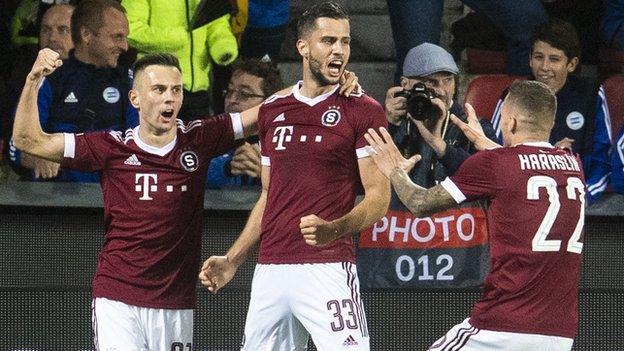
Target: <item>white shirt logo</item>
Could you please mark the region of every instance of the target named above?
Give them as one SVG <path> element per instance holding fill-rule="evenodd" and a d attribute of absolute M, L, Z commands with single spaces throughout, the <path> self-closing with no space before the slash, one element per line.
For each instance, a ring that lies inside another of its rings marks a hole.
<path fill-rule="evenodd" d="M 118 89 L 114 87 L 107 87 L 103 92 L 103 97 L 106 102 L 111 103 L 115 103 L 119 101 L 121 95 Z"/>
<path fill-rule="evenodd" d="M 137 173 L 135 176 L 135 191 L 143 194 L 138 200 L 154 200 L 150 196 L 150 192 L 157 192 L 157 174 L 147 174 Z"/>
<path fill-rule="evenodd" d="M 584 122 L 584 117 L 581 113 L 577 111 L 574 111 L 567 115 L 566 119 L 566 123 L 569 128 L 573 130 L 577 130 L 581 129 L 584 125 L 585 121 Z"/>
<path fill-rule="evenodd" d="M 128 165 L 139 166 L 141 165 L 141 162 L 140 162 L 135 154 L 133 154 L 125 160 L 124 164 Z"/>
<path fill-rule="evenodd" d="M 282 113 L 276 117 L 274 117 L 276 118 L 272 121 L 275 122 L 285 121 L 285 118 L 284 113 Z"/>
<path fill-rule="evenodd" d="M 293 130 L 293 126 L 280 126 L 275 129 L 273 139 L 272 137 L 272 142 L 278 144 L 275 150 L 285 150 L 284 142 L 290 142 L 292 139 Z"/>
<path fill-rule="evenodd" d="M 66 103 L 77 103 L 78 101 L 78 100 L 75 96 L 73 92 L 70 92 L 67 96 L 64 101 Z"/>

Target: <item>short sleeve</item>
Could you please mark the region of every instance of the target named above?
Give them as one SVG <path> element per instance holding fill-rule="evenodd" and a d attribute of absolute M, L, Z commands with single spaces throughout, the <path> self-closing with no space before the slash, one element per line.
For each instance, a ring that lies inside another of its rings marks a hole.
<path fill-rule="evenodd" d="M 484 150 L 476 153 L 467 158 L 454 175 L 446 178 L 441 184 L 451 195 L 458 204 L 466 200 L 474 200 L 480 198 L 490 198 L 497 192 L 497 186 L 496 167 L 498 163 L 498 155 L 497 150 Z"/>
<path fill-rule="evenodd" d="M 358 158 L 368 157 L 369 155 L 365 148 L 368 144 L 364 136 L 370 127 L 378 131 L 380 127 L 388 128 L 388 123 L 385 117 L 384 110 L 378 102 L 366 95 L 362 95 L 361 97 L 352 97 L 352 98 L 362 100 L 357 102 L 351 112 L 355 127 L 356 138 L 356 142 L 355 146 L 356 150 L 356 154 Z"/>
<path fill-rule="evenodd" d="M 87 172 L 94 172 L 103 170 L 105 166 L 107 158 L 111 153 L 111 148 L 115 142 L 121 142 L 114 138 L 110 132 L 98 132 L 76 134 L 64 133 L 65 142 L 64 157 L 61 163 L 61 167 L 73 170 Z M 120 137 L 120 133 L 111 132 Z"/>
<path fill-rule="evenodd" d="M 199 126 L 201 129 L 201 133 L 198 133 L 200 139 L 199 142 L 202 146 L 204 152 L 212 157 L 223 154 L 240 144 L 239 140 L 242 140 L 244 136 L 241 117 L 239 113 L 225 113 L 216 116 L 201 120 L 192 121 L 187 124 L 184 129 L 189 132 L 193 129 Z"/>

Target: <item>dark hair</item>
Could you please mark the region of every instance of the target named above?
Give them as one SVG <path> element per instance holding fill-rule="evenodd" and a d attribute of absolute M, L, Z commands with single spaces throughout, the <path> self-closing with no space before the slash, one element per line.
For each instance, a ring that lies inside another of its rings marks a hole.
<path fill-rule="evenodd" d="M 283 82 L 280 71 L 276 64 L 272 62 L 265 62 L 256 58 L 252 58 L 248 59 L 244 59 L 237 62 L 233 65 L 233 70 L 232 77 L 239 72 L 246 73 L 258 77 L 262 79 L 262 90 L 265 97 L 271 96 L 283 87 Z"/>
<path fill-rule="evenodd" d="M 133 70 L 133 76 L 136 78 L 138 74 L 144 70 L 149 66 L 155 65 L 175 67 L 181 72 L 181 70 L 178 58 L 174 55 L 167 53 L 152 53 L 144 56 L 139 59 L 134 63 Z"/>
<path fill-rule="evenodd" d="M 347 13 L 342 6 L 335 2 L 331 1 L 317 4 L 307 10 L 298 18 L 297 29 L 298 38 L 301 38 L 308 33 L 308 32 L 316 27 L 316 19 L 321 18 L 343 19 L 350 20 Z"/>
<path fill-rule="evenodd" d="M 506 100 L 524 112 L 527 122 L 532 130 L 549 131 L 554 121 L 557 105 L 556 97 L 546 84 L 533 80 L 524 80 L 515 82 L 510 86 Z"/>
<path fill-rule="evenodd" d="M 581 53 L 581 46 L 577 31 L 571 24 L 558 18 L 552 18 L 547 22 L 539 26 L 533 34 L 532 42 L 533 46 L 537 41 L 541 41 L 547 43 L 555 48 L 563 51 L 569 60 L 570 60 L 576 57 L 580 59 Z"/>
<path fill-rule="evenodd" d="M 71 18 L 71 33 L 74 44 L 82 42 L 80 31 L 84 26 L 94 32 L 103 26 L 103 19 L 104 13 L 107 9 L 111 8 L 119 11 L 125 13 L 124 9 L 118 0 L 84 0 L 79 2 L 75 8 Z"/>

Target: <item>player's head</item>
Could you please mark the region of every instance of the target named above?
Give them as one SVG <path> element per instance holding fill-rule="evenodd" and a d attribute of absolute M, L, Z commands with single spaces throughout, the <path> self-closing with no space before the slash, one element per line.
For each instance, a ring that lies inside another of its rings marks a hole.
<path fill-rule="evenodd" d="M 137 60 L 134 66 L 134 76 L 133 87 L 129 94 L 132 105 L 139 111 L 140 123 L 156 134 L 161 134 L 171 131 L 176 125 L 176 119 L 183 100 L 183 84 L 181 71 L 178 59 L 173 55 L 165 53 L 156 53 L 147 55 Z"/>
<path fill-rule="evenodd" d="M 56 4 L 47 9 L 42 18 L 39 36 L 39 44 L 41 49 L 45 48 L 49 48 L 57 52 L 62 60 L 67 59 L 69 55 L 69 51 L 74 47 L 71 35 L 71 17 L 74 10 L 74 6 L 66 4 Z"/>
<path fill-rule="evenodd" d="M 282 88 L 283 84 L 280 72 L 276 65 L 272 62 L 268 62 L 258 59 L 246 59 L 240 61 L 234 65 L 233 72 L 227 88 L 224 92 L 225 112 L 241 112 L 261 103 L 266 98 L 270 96 Z"/>
<path fill-rule="evenodd" d="M 526 80 L 514 82 L 510 87 L 501 109 L 502 120 L 501 121 L 501 129 L 503 136 L 505 146 L 510 146 L 527 141 L 548 141 L 552 127 L 554 126 L 555 115 L 557 107 L 556 97 L 547 85 L 537 81 Z"/>
<path fill-rule="evenodd" d="M 71 21 L 72 38 L 76 49 L 76 56 L 83 60 L 98 67 L 116 67 L 119 56 L 128 49 L 127 38 L 129 31 L 129 26 L 123 8 L 117 0 L 83 0 L 77 5 L 72 16 Z"/>
<path fill-rule="evenodd" d="M 581 52 L 581 47 L 579 38 L 575 29 L 571 24 L 560 19 L 554 18 L 537 28 L 533 36 L 530 60 L 529 64 L 535 79 L 548 85 L 551 90 L 556 93 L 562 88 L 566 81 L 569 74 L 575 71 L 579 63 Z"/>
<path fill-rule="evenodd" d="M 303 59 L 304 78 L 309 75 L 319 86 L 336 85 L 348 62 L 350 54 L 350 28 L 348 15 L 341 6 L 333 2 L 325 2 L 316 5 L 304 12 L 299 19 L 297 27 L 298 35 L 297 48 Z"/>

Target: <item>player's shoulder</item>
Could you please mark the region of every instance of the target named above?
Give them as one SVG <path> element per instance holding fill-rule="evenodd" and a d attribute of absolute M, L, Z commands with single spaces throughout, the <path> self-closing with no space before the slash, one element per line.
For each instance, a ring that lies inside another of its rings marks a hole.
<path fill-rule="evenodd" d="M 289 87 L 279 91 L 270 96 L 262 102 L 262 106 L 264 107 L 268 107 L 272 105 L 275 105 L 282 102 L 288 102 L 289 98 L 293 97 L 293 87 Z"/>
<path fill-rule="evenodd" d="M 351 93 L 347 96 L 343 97 L 347 102 L 353 106 L 362 107 L 377 107 L 381 108 L 381 104 L 376 100 L 369 95 L 364 91 L 360 89 L 359 91 L 355 91 Z"/>

